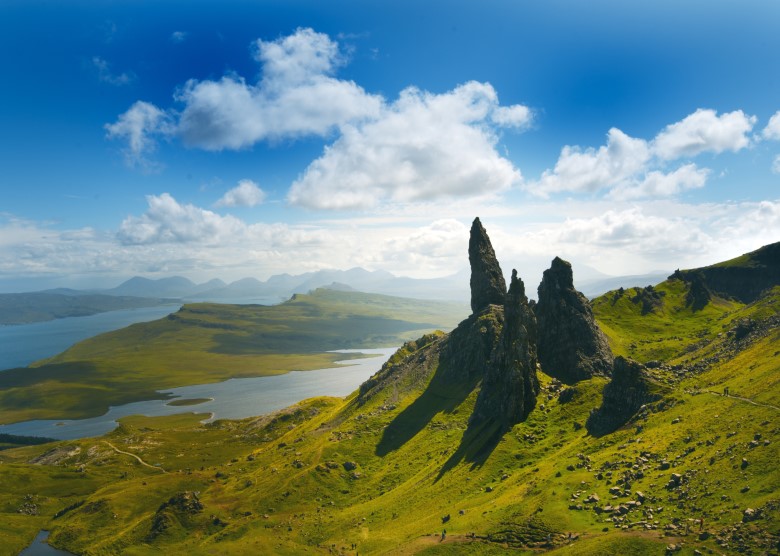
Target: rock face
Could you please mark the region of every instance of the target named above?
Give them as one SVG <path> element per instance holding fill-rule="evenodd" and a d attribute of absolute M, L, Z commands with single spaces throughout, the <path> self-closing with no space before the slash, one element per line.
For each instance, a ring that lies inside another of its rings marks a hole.
<path fill-rule="evenodd" d="M 765 290 L 780 284 L 780 241 L 766 246 L 731 261 L 692 270 L 678 270 L 668 278 L 675 278 L 690 282 L 698 275 L 702 277 L 707 287 L 711 292 L 736 299 L 744 303 L 750 303 L 758 299 Z"/>
<path fill-rule="evenodd" d="M 614 361 L 612 380 L 604 387 L 602 405 L 590 415 L 586 423 L 586 427 L 589 433 L 595 436 L 601 436 L 612 432 L 628 422 L 640 409 L 644 405 L 659 400 L 662 396 L 664 387 L 652 380 L 642 364 L 635 361 L 618 356 Z"/>
<path fill-rule="evenodd" d="M 440 369 L 445 373 L 448 380 L 464 383 L 475 383 L 484 378 L 494 359 L 496 351 L 500 344 L 500 340 L 504 324 L 504 312 L 502 307 L 493 305 L 488 307 L 477 314 L 473 314 L 459 324 L 449 335 L 442 350 L 440 358 Z"/>
<path fill-rule="evenodd" d="M 506 284 L 500 267 L 489 239 L 485 230 L 482 226 L 479 218 L 475 218 L 471 228 L 469 246 L 469 258 L 471 269 L 470 285 L 471 289 L 471 307 L 474 314 L 478 313 L 491 304 L 503 305 L 506 292 Z"/>
<path fill-rule="evenodd" d="M 689 274 L 689 289 L 686 295 L 686 306 L 690 307 L 695 311 L 703 309 L 711 300 L 712 296 L 706 284 L 706 281 L 701 273 L 694 273 Z"/>
<path fill-rule="evenodd" d="M 552 262 L 551 267 L 543 273 L 543 278 L 538 290 L 538 301 L 534 308 L 538 326 L 538 357 L 544 372 L 568 384 L 589 378 L 594 375 L 608 376 L 611 372 L 613 357 L 606 338 L 596 324 L 590 305 L 584 295 L 574 289 L 571 264 L 557 257 Z"/>
<path fill-rule="evenodd" d="M 504 306 L 504 324 L 497 347 L 487 368 L 471 419 L 469 424 L 476 424 L 491 420 L 498 422 L 504 429 L 524 420 L 535 406 L 536 397 L 539 392 L 539 384 L 536 372 L 537 365 L 536 348 L 536 319 L 528 303 L 523 282 L 518 278 L 516 270 L 513 270 L 509 291 L 506 296 Z"/>

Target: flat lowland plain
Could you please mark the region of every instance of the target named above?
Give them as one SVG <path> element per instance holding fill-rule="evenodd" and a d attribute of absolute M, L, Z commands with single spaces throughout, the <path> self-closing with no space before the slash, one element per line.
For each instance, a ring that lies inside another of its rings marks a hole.
<path fill-rule="evenodd" d="M 161 398 L 160 389 L 223 381 L 230 378 L 266 376 L 297 370 L 310 370 L 333 366 L 334 361 L 361 356 L 329 353 L 330 350 L 398 345 L 427 331 L 452 328 L 468 312 L 466 306 L 361 293 L 319 289 L 308 295 L 297 294 L 287 302 L 273 306 L 251 305 L 189 304 L 166 318 L 99 335 L 79 343 L 57 356 L 34 363 L 29 367 L 0 372 L 0 424 L 35 419 L 64 419 L 93 417 L 105 413 L 109 407 L 136 401 Z"/>

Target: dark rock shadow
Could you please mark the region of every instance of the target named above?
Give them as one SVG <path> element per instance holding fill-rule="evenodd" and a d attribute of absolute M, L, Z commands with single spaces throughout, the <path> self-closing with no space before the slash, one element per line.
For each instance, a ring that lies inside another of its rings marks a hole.
<path fill-rule="evenodd" d="M 488 422 L 477 425 L 470 425 L 464 434 L 458 448 L 442 467 L 435 480 L 436 483 L 448 472 L 455 468 L 462 460 L 471 463 L 471 470 L 481 467 L 490 456 L 507 431 L 505 427 L 496 422 Z"/>
<path fill-rule="evenodd" d="M 435 415 L 441 412 L 452 413 L 468 396 L 477 384 L 476 378 L 466 383 L 453 383 L 448 376 L 447 367 L 441 363 L 424 392 L 411 404 L 400 413 L 395 418 L 385 429 L 381 438 L 375 450 L 376 455 L 381 457 L 401 447 L 425 428 Z"/>

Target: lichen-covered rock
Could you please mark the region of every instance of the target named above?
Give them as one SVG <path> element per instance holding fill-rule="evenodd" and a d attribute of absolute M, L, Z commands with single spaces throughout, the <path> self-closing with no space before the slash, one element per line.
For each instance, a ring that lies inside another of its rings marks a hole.
<path fill-rule="evenodd" d="M 528 303 L 523 282 L 518 278 L 516 270 L 513 270 L 509 291 L 506 296 L 504 307 L 504 324 L 497 346 L 487 367 L 479 394 L 469 424 L 476 424 L 488 421 L 498 422 L 505 429 L 524 420 L 535 406 L 536 396 L 539 392 L 539 384 L 536 372 L 537 365 L 536 348 L 536 319 Z"/>
<path fill-rule="evenodd" d="M 571 264 L 556 256 L 548 270 L 544 271 L 543 278 L 538 289 L 538 301 L 534 307 L 538 329 L 538 341 L 537 350 L 539 361 L 544 372 L 566 383 L 571 384 L 598 375 L 609 376 L 612 366 L 613 357 L 606 338 L 597 325 L 587 298 L 574 288 Z"/>
<path fill-rule="evenodd" d="M 468 254 L 471 268 L 470 286 L 471 290 L 471 307 L 473 313 L 478 313 L 491 304 L 503 305 L 506 292 L 506 283 L 491 243 L 485 230 L 482 226 L 479 218 L 475 218 L 471 228 Z"/>
<path fill-rule="evenodd" d="M 595 436 L 600 436 L 613 432 L 628 422 L 640 409 L 644 405 L 659 400 L 666 387 L 654 382 L 641 363 L 619 356 L 614 359 L 614 366 L 611 381 L 604 387 L 602 403 L 600 407 L 592 412 L 586 423 L 586 427 L 589 433 Z"/>

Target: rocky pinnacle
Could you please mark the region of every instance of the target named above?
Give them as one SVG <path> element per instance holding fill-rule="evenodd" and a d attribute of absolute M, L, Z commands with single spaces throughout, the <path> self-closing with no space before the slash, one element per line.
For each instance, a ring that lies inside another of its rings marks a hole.
<path fill-rule="evenodd" d="M 499 422 L 504 429 L 524 420 L 535 406 L 536 396 L 539 392 L 539 384 L 536 372 L 537 365 L 536 344 L 536 319 L 528 303 L 523 282 L 518 278 L 516 270 L 513 270 L 509 291 L 505 296 L 504 311 L 505 320 L 498 346 L 486 371 L 471 420 L 472 424 L 488 421 Z"/>
<path fill-rule="evenodd" d="M 544 271 L 542 281 L 538 289 L 538 302 L 534 308 L 538 326 L 538 357 L 544 372 L 567 383 L 572 383 L 589 378 L 594 375 L 611 375 L 613 357 L 606 338 L 597 325 L 587 298 L 574 288 L 572 268 L 568 262 L 556 257 L 552 262 L 551 267 Z"/>
<path fill-rule="evenodd" d="M 469 258 L 471 269 L 470 285 L 471 289 L 471 307 L 473 313 L 478 313 L 491 304 L 502 305 L 506 294 L 506 283 L 489 238 L 478 217 L 473 222 L 470 233 L 469 250 Z"/>

